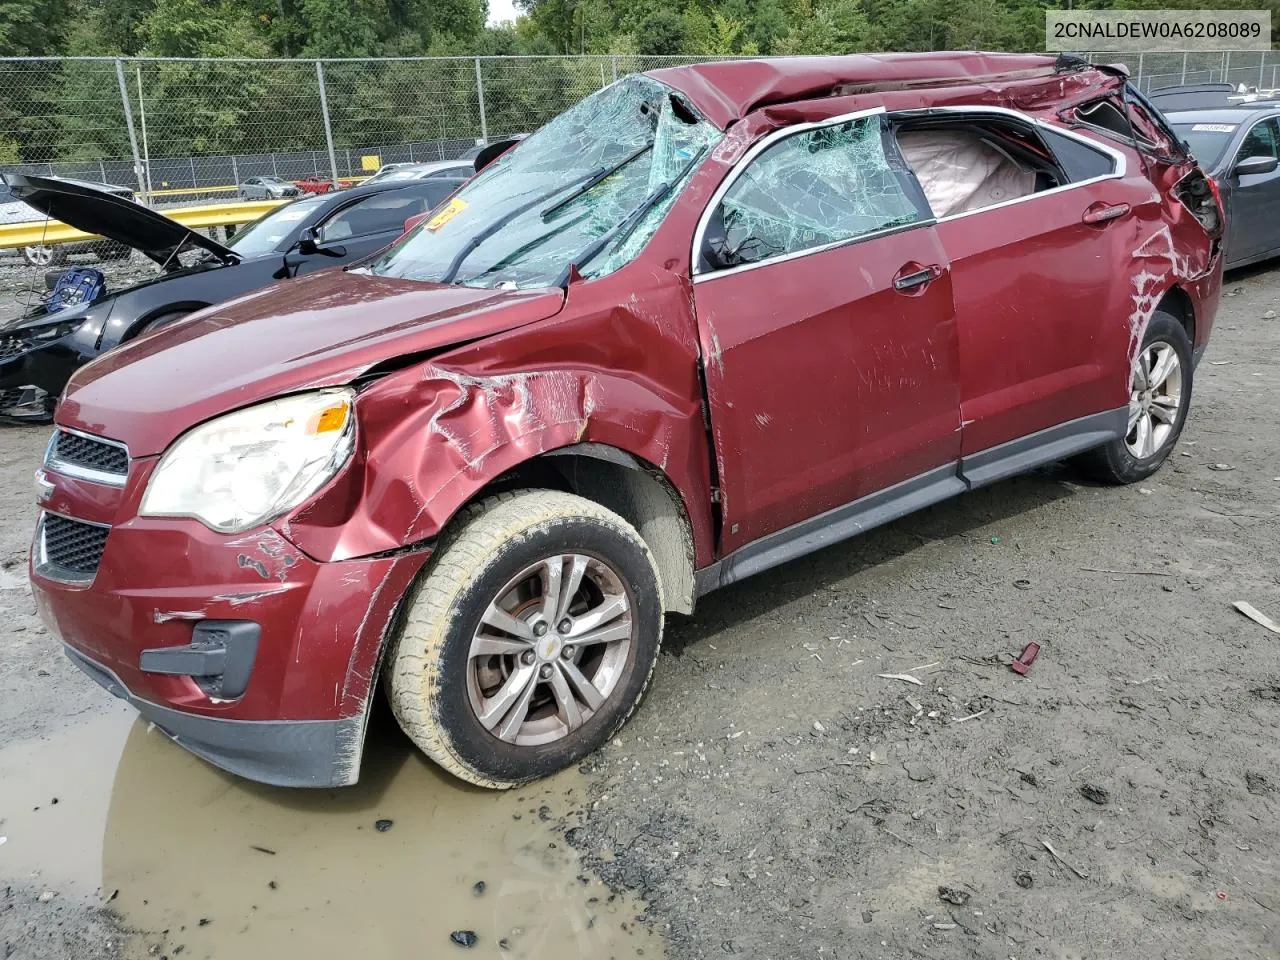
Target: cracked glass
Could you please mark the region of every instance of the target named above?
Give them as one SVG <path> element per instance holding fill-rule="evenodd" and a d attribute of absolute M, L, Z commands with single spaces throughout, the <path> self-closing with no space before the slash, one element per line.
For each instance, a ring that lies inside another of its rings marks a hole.
<path fill-rule="evenodd" d="M 931 214 L 908 188 L 909 175 L 886 154 L 884 117 L 873 116 L 807 131 L 782 139 L 760 154 L 726 192 L 719 211 L 723 229 L 716 225 L 708 233 L 708 244 L 714 252 L 714 265 L 720 268 L 759 261 L 853 239 L 930 218 Z"/>
<path fill-rule="evenodd" d="M 487 167 L 425 221 L 364 269 L 379 275 L 483 287 L 538 287 L 563 282 L 572 263 L 586 277 L 603 276 L 633 260 L 660 224 L 699 163 L 723 134 L 698 116 L 670 88 L 645 76 L 629 76 L 581 101 Z"/>

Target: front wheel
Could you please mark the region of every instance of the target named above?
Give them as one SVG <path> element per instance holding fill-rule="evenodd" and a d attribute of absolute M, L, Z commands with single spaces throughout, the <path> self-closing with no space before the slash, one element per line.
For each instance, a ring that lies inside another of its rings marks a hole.
<path fill-rule="evenodd" d="M 1191 398 L 1193 374 L 1191 344 L 1183 325 L 1172 315 L 1157 310 L 1149 323 L 1142 342 L 1131 363 L 1130 397 L 1126 435 L 1080 456 L 1076 461 L 1087 473 L 1104 482 L 1124 484 L 1140 481 L 1156 472 L 1171 453 L 1185 424 Z"/>
<path fill-rule="evenodd" d="M 65 263 L 67 256 L 66 252 L 61 247 L 40 244 L 21 247 L 21 255 L 25 262 L 31 266 L 46 267 Z"/>
<path fill-rule="evenodd" d="M 638 705 L 656 663 L 663 627 L 663 605 L 658 570 L 647 546 L 630 523 L 593 502 L 562 492 L 538 490 L 501 495 L 470 508 L 409 594 L 402 626 L 387 659 L 390 701 L 402 729 L 428 757 L 459 778 L 490 788 L 507 788 L 557 772 L 583 758 L 610 739 Z"/>

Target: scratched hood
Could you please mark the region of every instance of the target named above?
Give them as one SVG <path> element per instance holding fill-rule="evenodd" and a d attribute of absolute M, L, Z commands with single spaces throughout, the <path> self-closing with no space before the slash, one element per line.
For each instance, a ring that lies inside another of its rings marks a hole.
<path fill-rule="evenodd" d="M 180 433 L 211 417 L 286 393 L 346 383 L 378 363 L 406 355 L 432 351 L 549 318 L 561 310 L 564 295 L 558 290 L 509 291 L 424 283 L 332 269 L 219 304 L 108 353 L 74 373 L 57 410 L 57 423 L 126 442 L 133 456 L 159 455 Z"/>

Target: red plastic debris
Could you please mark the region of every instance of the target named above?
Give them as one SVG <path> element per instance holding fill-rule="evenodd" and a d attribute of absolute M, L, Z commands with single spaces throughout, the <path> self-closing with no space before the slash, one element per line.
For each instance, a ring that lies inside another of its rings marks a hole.
<path fill-rule="evenodd" d="M 1019 657 L 1010 663 L 1011 670 L 1023 676 L 1035 660 L 1040 650 L 1040 645 L 1035 642 L 1030 642 L 1026 646 Z"/>

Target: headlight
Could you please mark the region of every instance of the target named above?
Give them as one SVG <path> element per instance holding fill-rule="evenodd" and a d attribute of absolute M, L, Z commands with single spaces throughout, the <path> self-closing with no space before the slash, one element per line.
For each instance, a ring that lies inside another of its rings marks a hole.
<path fill-rule="evenodd" d="M 347 389 L 334 389 L 288 397 L 254 406 L 221 417 L 185 433 L 165 454 L 151 478 L 139 512 L 145 516 L 190 516 L 218 532 L 236 533 L 264 523 L 297 506 L 334 476 L 349 459 L 354 446 L 354 392 Z"/>

